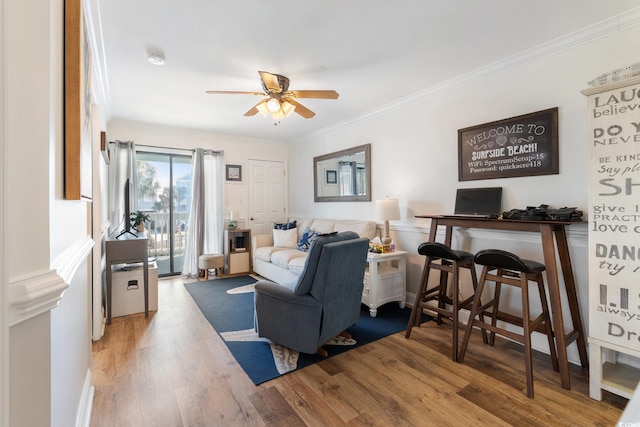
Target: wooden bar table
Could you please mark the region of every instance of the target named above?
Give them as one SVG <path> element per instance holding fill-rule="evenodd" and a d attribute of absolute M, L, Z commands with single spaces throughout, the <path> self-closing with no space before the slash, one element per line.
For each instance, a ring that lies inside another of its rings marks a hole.
<path fill-rule="evenodd" d="M 571 389 L 569 367 L 566 349 L 572 342 L 576 341 L 582 368 L 587 370 L 588 364 L 585 336 L 579 308 L 575 282 L 571 264 L 565 227 L 573 223 L 566 221 L 536 221 L 478 218 L 432 215 L 417 215 L 416 218 L 424 218 L 431 219 L 429 242 L 435 242 L 438 226 L 445 226 L 445 244 L 451 247 L 452 233 L 452 227 L 488 229 L 524 232 L 534 232 L 540 234 L 544 263 L 546 268 L 553 327 L 556 340 L 561 384 L 564 389 Z M 573 328 L 571 332 L 565 334 L 565 329 L 561 301 L 561 293 L 559 281 L 559 267 L 556 261 L 556 246 L 558 252 Z"/>

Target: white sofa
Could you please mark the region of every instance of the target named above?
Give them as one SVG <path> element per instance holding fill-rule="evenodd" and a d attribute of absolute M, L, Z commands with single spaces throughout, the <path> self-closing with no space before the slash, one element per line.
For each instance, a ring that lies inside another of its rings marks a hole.
<path fill-rule="evenodd" d="M 274 239 L 273 234 L 254 235 L 252 239 L 253 271 L 263 277 L 279 284 L 295 284 L 305 264 L 307 253 L 290 247 L 274 247 Z M 361 237 L 372 239 L 376 236 L 376 221 L 321 219 L 299 219 L 293 218 L 289 221 L 297 220 L 297 241 L 299 241 L 307 227 L 321 234 L 325 233 L 349 231 L 355 232 Z"/>

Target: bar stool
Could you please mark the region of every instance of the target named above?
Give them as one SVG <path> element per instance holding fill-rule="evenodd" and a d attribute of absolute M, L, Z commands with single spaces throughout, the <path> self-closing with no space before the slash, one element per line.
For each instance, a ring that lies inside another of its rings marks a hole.
<path fill-rule="evenodd" d="M 459 362 L 463 361 L 471 333 L 474 326 L 491 332 L 489 345 L 493 345 L 496 333 L 511 339 L 524 345 L 527 394 L 528 398 L 533 398 L 533 365 L 531 341 L 531 334 L 536 330 L 547 335 L 548 342 L 554 370 L 558 371 L 558 362 L 542 273 L 545 269 L 545 265 L 535 261 L 523 259 L 512 253 L 496 249 L 487 249 L 477 253 L 474 259 L 475 264 L 484 265 L 476 293 L 477 297 L 473 302 L 469 319 L 459 354 Z M 501 284 L 507 284 L 521 288 L 522 312 L 522 317 L 499 311 Z M 537 283 L 543 313 L 531 321 L 529 298 L 529 281 Z M 493 300 L 481 305 L 481 296 L 487 281 L 495 281 L 495 286 Z M 523 328 L 522 335 L 516 333 L 497 326 L 497 319 Z M 485 322 L 481 317 L 491 307 L 491 324 Z"/>
<path fill-rule="evenodd" d="M 436 242 L 425 242 L 419 246 L 418 253 L 427 257 L 424 266 L 420 284 L 407 327 L 405 337 L 409 338 L 413 326 L 420 326 L 422 319 L 422 312 L 424 308 L 437 313 L 437 323 L 441 325 L 443 316 L 452 320 L 453 333 L 452 340 L 452 361 L 458 361 L 458 347 L 459 309 L 468 308 L 474 299 L 474 294 L 463 301 L 459 301 L 459 268 L 465 268 L 470 272 L 474 293 L 478 287 L 475 266 L 473 262 L 473 253 L 457 250 L 453 250 L 446 245 Z M 437 285 L 428 290 L 428 280 L 431 269 L 440 270 L 440 279 Z M 447 296 L 447 283 L 448 273 L 452 273 L 452 297 Z M 437 301 L 437 306 L 427 303 L 431 301 Z M 483 331 L 483 340 L 487 342 L 486 333 Z"/>

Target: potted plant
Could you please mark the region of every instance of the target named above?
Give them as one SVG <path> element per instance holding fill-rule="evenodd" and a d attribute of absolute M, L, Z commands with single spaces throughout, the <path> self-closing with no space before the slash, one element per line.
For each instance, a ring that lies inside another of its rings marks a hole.
<path fill-rule="evenodd" d="M 144 226 L 145 222 L 149 222 L 151 218 L 149 214 L 139 210 L 131 213 L 130 216 L 130 221 L 133 227 L 139 232 L 144 232 Z"/>

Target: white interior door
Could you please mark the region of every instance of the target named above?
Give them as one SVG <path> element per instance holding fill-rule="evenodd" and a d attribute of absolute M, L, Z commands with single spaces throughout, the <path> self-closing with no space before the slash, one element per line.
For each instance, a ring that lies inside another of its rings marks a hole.
<path fill-rule="evenodd" d="M 247 177 L 249 185 L 249 200 L 248 205 L 249 217 L 248 226 L 252 231 L 252 235 L 261 234 L 270 234 L 275 222 L 283 222 L 286 220 L 285 167 L 283 162 L 258 160 L 249 160 Z"/>

